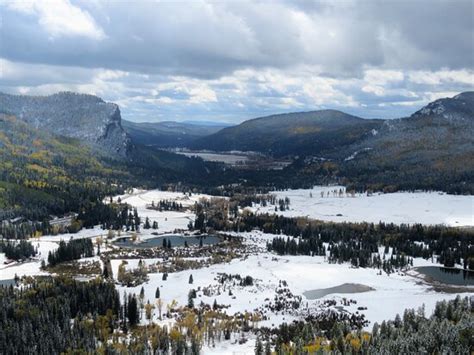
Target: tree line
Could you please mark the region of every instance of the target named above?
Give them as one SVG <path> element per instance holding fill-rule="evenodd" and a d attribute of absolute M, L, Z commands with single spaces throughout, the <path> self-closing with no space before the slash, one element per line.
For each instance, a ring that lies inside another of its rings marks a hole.
<path fill-rule="evenodd" d="M 271 329 L 262 329 L 254 350 L 256 355 L 271 354 L 273 350 L 277 354 L 303 354 L 312 353 L 331 354 L 335 353 L 350 354 L 413 354 L 417 353 L 438 354 L 468 354 L 472 351 L 474 331 L 472 325 L 474 319 L 472 302 L 468 297 L 462 298 L 458 296 L 455 300 L 437 302 L 433 315 L 426 317 L 423 307 L 417 310 L 409 309 L 405 310 L 402 316 L 397 315 L 394 320 L 374 324 L 371 332 L 360 330 L 353 331 L 345 322 L 336 322 L 329 329 L 313 319 L 309 319 L 302 321 L 296 321 L 290 324 L 284 323 L 277 328 Z"/>

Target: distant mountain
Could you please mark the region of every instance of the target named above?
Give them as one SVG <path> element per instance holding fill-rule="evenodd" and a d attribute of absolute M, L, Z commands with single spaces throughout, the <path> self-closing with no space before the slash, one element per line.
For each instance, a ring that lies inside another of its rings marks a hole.
<path fill-rule="evenodd" d="M 297 155 L 321 155 L 350 145 L 369 137 L 383 125 L 383 120 L 364 119 L 334 110 L 323 110 L 307 112 L 282 114 L 253 119 L 244 122 L 237 126 L 226 128 L 210 136 L 199 139 L 190 145 L 191 148 L 224 151 L 238 150 L 243 151 L 256 151 L 276 156 Z"/>
<path fill-rule="evenodd" d="M 213 121 L 209 121 L 203 120 L 205 121 L 197 120 L 187 120 L 183 121 L 180 121 L 181 123 L 194 125 L 201 126 L 210 126 L 223 127 L 221 128 L 233 126 L 235 125 L 230 123 L 225 122 Z"/>
<path fill-rule="evenodd" d="M 211 124 L 210 122 L 199 123 L 198 121 L 186 122 L 173 122 L 169 121 L 159 122 L 149 122 L 139 123 L 123 120 L 122 125 L 131 138 L 133 142 L 160 148 L 177 147 L 184 147 L 191 144 L 197 139 L 217 132 L 228 125 L 215 122 Z"/>
<path fill-rule="evenodd" d="M 32 127 L 68 137 L 75 138 L 106 155 L 117 157 L 125 157 L 130 147 L 130 140 L 121 125 L 121 116 L 119 108 L 116 104 L 106 102 L 97 96 L 65 92 L 47 96 L 35 96 L 0 94 L 0 113 L 14 116 L 27 123 Z"/>

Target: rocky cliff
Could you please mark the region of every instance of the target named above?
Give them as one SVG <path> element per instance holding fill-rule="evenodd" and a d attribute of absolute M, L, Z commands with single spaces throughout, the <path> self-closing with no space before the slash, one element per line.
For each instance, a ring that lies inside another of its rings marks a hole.
<path fill-rule="evenodd" d="M 78 139 L 103 154 L 113 157 L 125 157 L 130 149 L 130 139 L 121 126 L 121 116 L 119 108 L 116 104 L 104 102 L 101 98 L 92 95 L 80 94 L 68 92 L 63 92 L 48 96 L 36 96 L 12 95 L 0 93 L 0 113 L 12 114 L 35 128 L 48 131 L 57 134 Z"/>

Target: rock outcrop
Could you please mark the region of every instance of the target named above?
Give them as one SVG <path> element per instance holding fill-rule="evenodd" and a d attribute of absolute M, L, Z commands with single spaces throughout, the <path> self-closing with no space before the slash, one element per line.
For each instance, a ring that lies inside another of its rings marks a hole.
<path fill-rule="evenodd" d="M 0 94 L 0 112 L 13 115 L 35 128 L 47 131 L 56 134 L 78 139 L 103 154 L 111 157 L 120 158 L 126 157 L 130 149 L 130 139 L 122 127 L 120 110 L 116 104 L 105 102 L 101 98 L 91 95 L 68 92 L 63 92 L 47 96 L 35 96 Z"/>

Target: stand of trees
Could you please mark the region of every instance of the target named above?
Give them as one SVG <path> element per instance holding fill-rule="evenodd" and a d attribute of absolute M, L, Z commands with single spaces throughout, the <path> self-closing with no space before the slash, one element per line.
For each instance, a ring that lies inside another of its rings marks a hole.
<path fill-rule="evenodd" d="M 262 329 L 262 335 L 257 342 L 254 352 L 259 355 L 264 354 L 264 341 L 268 350 L 274 350 L 276 354 L 334 353 L 351 354 L 413 354 L 417 353 L 438 354 L 468 354 L 472 351 L 474 331 L 472 325 L 474 321 L 473 305 L 470 299 L 458 297 L 451 301 L 438 302 L 433 313 L 430 317 L 426 317 L 422 308 L 417 311 L 408 308 L 401 318 L 398 314 L 393 321 L 375 323 L 371 332 L 366 332 L 361 330 L 353 331 L 346 323 L 340 322 L 334 323 L 330 329 L 321 326 L 317 321 L 311 320 L 301 321 L 288 324 L 284 323 L 278 329 Z"/>
<path fill-rule="evenodd" d="M 183 211 L 183 205 L 174 201 L 165 200 L 161 200 L 156 203 L 153 200 L 151 205 L 147 206 L 148 209 L 151 209 L 160 211 Z"/>
<path fill-rule="evenodd" d="M 112 284 L 100 282 L 79 282 L 68 279 L 37 280 L 22 289 L 18 289 L 11 287 L 0 287 L 0 349 L 3 354 L 57 354 L 65 352 L 69 349 L 80 349 L 92 354 L 97 348 L 101 332 L 111 332 L 120 316 L 121 312 L 119 295 Z M 99 326 L 98 322 L 102 319 L 107 320 Z"/>
<path fill-rule="evenodd" d="M 267 233 L 282 234 L 294 237 L 300 237 L 299 241 L 289 239 L 275 238 L 273 242 L 268 245 L 268 249 L 275 251 L 280 254 L 324 255 L 325 251 L 323 243 L 328 243 L 329 261 L 338 262 L 350 261 L 357 266 L 380 266 L 384 261 L 373 257 L 373 253 L 377 252 L 379 246 L 383 246 L 387 249 L 392 248 L 390 263 L 395 267 L 401 267 L 410 264 L 410 257 L 435 258 L 447 268 L 461 263 L 466 269 L 474 270 L 474 235 L 472 231 L 441 226 L 406 225 L 361 223 L 337 223 L 316 221 L 303 218 L 290 218 L 272 215 L 248 215 L 241 217 L 237 223 L 230 227 L 234 230 L 247 231 L 257 228 Z"/>
<path fill-rule="evenodd" d="M 420 224 L 410 225 L 398 225 L 390 223 L 338 223 L 313 220 L 303 217 L 293 218 L 270 214 L 259 214 L 245 213 L 233 215 L 228 202 L 218 200 L 217 203 L 208 202 L 196 205 L 195 210 L 196 216 L 193 228 L 205 232 L 210 230 L 221 231 L 250 232 L 256 228 L 266 233 L 289 236 L 294 238 L 274 238 L 272 242 L 267 245 L 268 250 L 281 254 L 300 255 L 328 255 L 329 262 L 351 262 L 354 266 L 382 268 L 388 272 L 409 265 L 413 257 L 431 258 L 447 267 L 451 267 L 459 263 L 466 269 L 474 270 L 474 232 L 470 230 L 441 226 L 425 226 Z M 385 247 L 385 254 L 389 255 L 389 260 L 382 259 L 377 255 L 379 247 Z M 223 203 L 223 208 L 217 208 Z M 391 254 L 387 253 L 391 247 Z"/>
<path fill-rule="evenodd" d="M 83 238 L 81 239 L 72 239 L 68 242 L 60 241 L 58 249 L 52 252 L 48 252 L 48 263 L 50 266 L 54 266 L 59 263 L 67 261 L 77 260 L 83 257 L 90 257 L 94 256 L 94 249 L 92 241 L 90 238 Z"/>
<path fill-rule="evenodd" d="M 175 313 L 179 311 L 181 316 L 176 318 L 176 324 L 170 328 L 152 323 L 154 306 L 150 303 L 144 304 L 144 291 L 138 297 L 133 294 L 124 294 L 122 300 L 113 283 L 98 279 L 88 282 L 82 282 L 67 278 L 47 278 L 30 279 L 22 288 L 0 287 L 0 353 L 5 354 L 102 354 L 179 354 L 199 355 L 204 343 L 211 345 L 224 339 L 229 340 L 232 334 L 240 336 L 241 331 L 248 332 L 258 320 L 250 314 L 230 316 L 202 303 L 178 309 L 172 304 L 167 307 L 166 317 L 171 317 L 171 312 Z M 161 312 L 160 299 L 158 294 L 157 305 L 160 319 L 164 316 Z M 143 325 L 143 312 L 150 324 Z M 195 291 L 190 294 L 193 301 L 196 297 Z"/>
<path fill-rule="evenodd" d="M 96 225 L 101 225 L 104 230 L 109 229 L 120 230 L 124 229 L 127 231 L 137 231 L 140 229 L 141 219 L 139 216 L 136 208 L 131 208 L 126 204 L 120 203 L 115 203 L 105 204 L 101 202 L 97 204 L 91 205 L 89 209 L 85 209 L 79 213 L 78 217 L 83 223 L 84 227 L 92 227 Z"/>
<path fill-rule="evenodd" d="M 11 259 L 16 261 L 20 260 L 24 260 L 33 257 L 38 253 L 31 243 L 24 240 L 22 240 L 17 243 L 15 242 L 0 242 L 0 252 L 3 252 L 8 259 Z"/>

